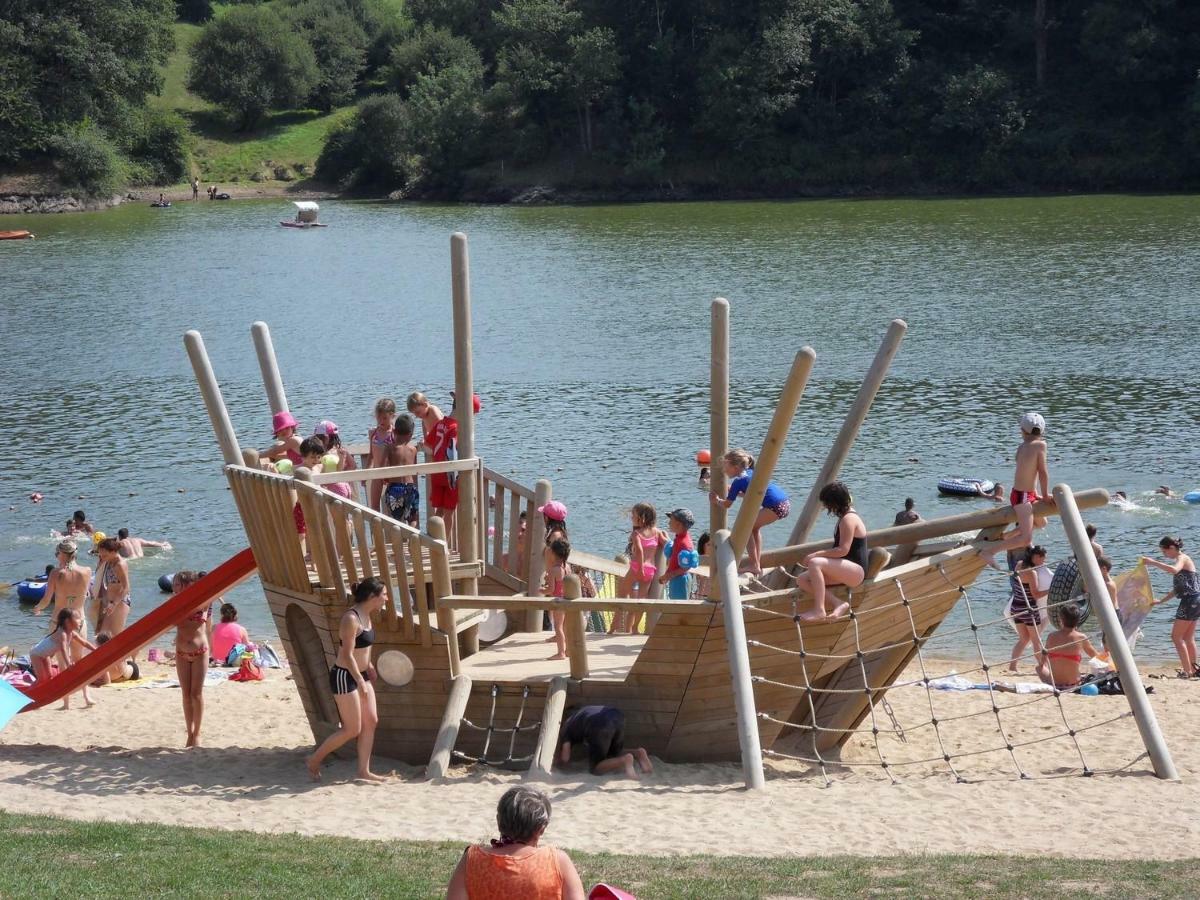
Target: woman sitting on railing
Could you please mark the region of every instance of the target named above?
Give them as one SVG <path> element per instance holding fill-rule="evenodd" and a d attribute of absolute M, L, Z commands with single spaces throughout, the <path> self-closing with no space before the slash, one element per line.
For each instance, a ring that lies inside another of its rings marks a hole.
<path fill-rule="evenodd" d="M 827 618 L 839 618 L 850 611 L 850 603 L 838 600 L 828 587 L 841 585 L 852 588 L 861 584 L 865 577 L 868 557 L 867 530 L 864 521 L 853 508 L 850 491 L 844 483 L 837 481 L 826 485 L 819 493 L 819 499 L 828 513 L 839 517 L 834 533 L 834 547 L 811 553 L 803 561 L 806 571 L 795 577 L 800 590 L 813 598 L 813 607 L 799 617 L 806 621 L 821 621 Z"/>
<path fill-rule="evenodd" d="M 340 727 L 320 744 L 308 759 L 307 768 L 314 782 L 321 779 L 320 769 L 324 759 L 353 738 L 357 738 L 358 780 L 381 783 L 388 779 L 370 772 L 370 760 L 378 717 L 375 694 L 372 683 L 377 676 L 371 661 L 371 648 L 376 637 L 370 616 L 383 607 L 385 600 L 384 584 L 376 578 L 367 578 L 352 587 L 352 605 L 343 615 L 339 623 L 340 646 L 335 664 L 330 671 L 329 680 L 340 718 Z"/>

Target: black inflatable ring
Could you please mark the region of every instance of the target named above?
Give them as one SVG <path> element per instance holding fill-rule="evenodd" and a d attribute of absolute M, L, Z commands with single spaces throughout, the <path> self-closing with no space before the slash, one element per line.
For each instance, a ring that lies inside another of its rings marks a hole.
<path fill-rule="evenodd" d="M 1047 597 L 1051 619 L 1056 627 L 1062 627 L 1059 612 L 1068 602 L 1080 609 L 1080 624 L 1086 623 L 1091 613 L 1091 604 L 1077 560 L 1073 558 L 1061 563 L 1056 567 Z"/>
<path fill-rule="evenodd" d="M 158 585 L 161 591 L 168 594 L 173 593 L 173 574 L 162 574 L 158 580 Z"/>

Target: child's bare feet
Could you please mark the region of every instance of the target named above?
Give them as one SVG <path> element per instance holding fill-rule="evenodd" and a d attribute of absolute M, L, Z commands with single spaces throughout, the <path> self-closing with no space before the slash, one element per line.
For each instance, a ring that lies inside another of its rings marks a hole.
<path fill-rule="evenodd" d="M 57 707 L 58 710 L 61 711 L 69 710 L 69 703 L 65 701 L 61 706 Z"/>
<path fill-rule="evenodd" d="M 552 634 L 551 636 L 545 639 L 544 643 L 553 643 L 557 640 L 556 636 Z"/>
<path fill-rule="evenodd" d="M 847 615 L 850 610 L 850 604 L 846 602 L 840 602 L 835 606 L 833 610 L 829 615 L 830 618 L 835 619 L 841 618 Z"/>
<path fill-rule="evenodd" d="M 825 611 L 823 609 L 819 610 L 809 610 L 800 614 L 798 618 L 803 621 L 810 622 L 820 622 L 825 621 L 826 617 Z"/>
<path fill-rule="evenodd" d="M 387 777 L 367 771 L 369 772 L 363 773 L 361 772 L 356 775 L 356 780 L 371 783 L 384 783 L 388 781 Z"/>
<path fill-rule="evenodd" d="M 547 658 L 552 661 L 561 660 L 567 659 L 567 655 L 562 652 L 558 652 L 551 657 Z"/>
<path fill-rule="evenodd" d="M 624 755 L 624 773 L 629 779 L 639 780 L 639 775 L 633 754 L 628 753 Z"/>
<path fill-rule="evenodd" d="M 638 748 L 633 751 L 640 766 L 645 774 L 651 774 L 653 771 L 653 766 L 647 752 L 642 748 Z"/>

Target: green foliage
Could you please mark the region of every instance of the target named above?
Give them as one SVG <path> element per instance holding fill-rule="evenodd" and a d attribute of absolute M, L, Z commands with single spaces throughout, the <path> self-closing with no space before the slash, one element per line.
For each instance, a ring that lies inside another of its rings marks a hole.
<path fill-rule="evenodd" d="M 385 72 L 386 82 L 391 90 L 406 98 L 421 75 L 435 75 L 441 71 L 459 64 L 482 69 L 480 54 L 469 40 L 453 34 L 444 28 L 426 24 L 418 28 L 407 38 L 393 48 L 389 64 Z"/>
<path fill-rule="evenodd" d="M 48 149 L 52 157 L 60 180 L 65 186 L 78 189 L 86 194 L 94 196 L 111 196 L 120 192 L 127 182 L 129 173 L 126 163 L 116 147 L 102 131 L 91 123 L 84 123 L 77 127 L 57 133 L 50 139 Z"/>
<path fill-rule="evenodd" d="M 368 44 L 368 35 L 351 14 L 324 0 L 309 0 L 292 10 L 290 18 L 311 46 L 319 75 L 309 101 L 317 108 L 327 112 L 352 101 L 361 75 L 365 68 Z"/>
<path fill-rule="evenodd" d="M 82 142 L 96 148 L 107 144 L 125 128 L 124 113 L 141 106 L 161 85 L 160 71 L 172 46 L 171 22 L 175 11 L 173 0 L 8 0 L 0 4 L 0 161 L 35 160 L 53 144 L 71 146 L 79 133 L 88 135 Z M 55 142 L 54 135 L 63 135 L 63 141 Z M 81 161 L 80 172 L 88 169 Z"/>
<path fill-rule="evenodd" d="M 420 167 L 410 148 L 409 114 L 402 99 L 393 93 L 368 98 L 360 105 L 352 119 L 331 133 L 317 162 L 317 178 L 349 188 L 391 190 L 403 188 Z"/>
<path fill-rule="evenodd" d="M 226 109 L 242 129 L 251 128 L 268 110 L 293 108 L 307 101 L 321 78 L 314 52 L 303 36 L 290 29 L 287 23 L 273 8 L 251 6 L 234 8 L 207 25 L 191 49 L 192 63 L 188 78 L 188 88 L 197 95 Z"/>
<path fill-rule="evenodd" d="M 148 109 L 139 112 L 135 117 L 136 129 L 130 141 L 128 156 L 139 171 L 136 181 L 143 184 L 166 185 L 174 184 L 183 180 L 188 171 L 190 140 L 187 126 L 179 116 L 167 111 Z"/>

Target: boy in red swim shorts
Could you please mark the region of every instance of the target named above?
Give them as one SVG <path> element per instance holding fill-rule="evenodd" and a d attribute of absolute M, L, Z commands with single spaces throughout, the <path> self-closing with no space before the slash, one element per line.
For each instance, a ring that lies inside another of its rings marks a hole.
<path fill-rule="evenodd" d="M 1035 522 L 1032 505 L 1039 500 L 1051 501 L 1047 460 L 1047 445 L 1044 439 L 1045 421 L 1040 414 L 1029 412 L 1021 416 L 1020 425 L 1023 440 L 1016 452 L 1016 467 L 1009 502 L 1016 512 L 1017 529 L 1004 535 L 995 545 L 981 552 L 982 557 L 991 567 L 996 568 L 995 557 L 999 552 L 1032 546 L 1034 529 L 1043 523 Z"/>
<path fill-rule="evenodd" d="M 459 496 L 456 472 L 435 473 L 430 476 L 430 501 L 435 514 L 443 518 L 451 547 L 455 545 L 455 517 Z M 447 417 L 442 418 L 425 431 L 423 444 L 429 448 L 434 462 L 442 462 L 457 459 L 458 422 L 454 416 L 456 405 Z M 473 409 L 477 414 L 482 406 L 476 394 L 473 398 Z"/>

